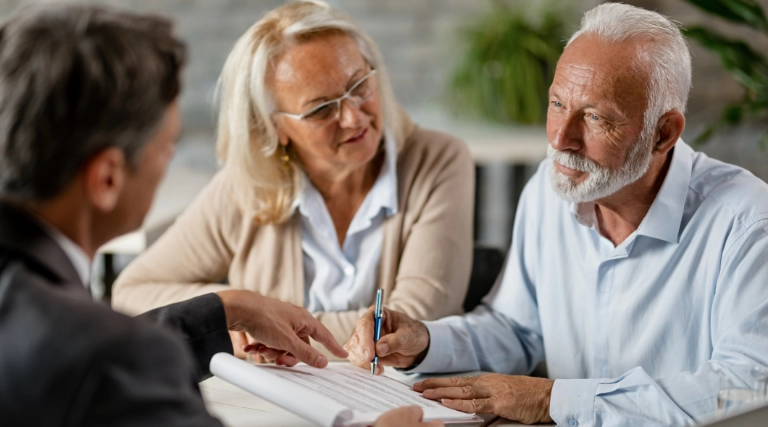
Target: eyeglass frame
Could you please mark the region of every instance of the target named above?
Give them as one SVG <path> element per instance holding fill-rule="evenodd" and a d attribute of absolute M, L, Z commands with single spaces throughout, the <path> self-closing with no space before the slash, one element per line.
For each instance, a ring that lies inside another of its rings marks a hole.
<path fill-rule="evenodd" d="M 351 102 L 351 93 L 364 82 L 377 73 L 372 67 L 371 71 L 361 78 L 343 95 L 337 98 L 324 102 L 313 107 L 302 113 L 297 114 L 280 111 L 274 112 L 277 114 L 301 121 L 309 125 L 305 118 L 314 112 L 326 106 L 336 103 L 337 105 L 337 110 L 336 117 L 330 119 L 329 121 L 318 126 L 312 129 L 320 129 L 339 119 L 341 112 L 341 102 L 346 99 L 354 106 L 358 106 L 369 100 L 377 90 L 377 88 L 373 89 L 370 95 L 357 104 Z"/>

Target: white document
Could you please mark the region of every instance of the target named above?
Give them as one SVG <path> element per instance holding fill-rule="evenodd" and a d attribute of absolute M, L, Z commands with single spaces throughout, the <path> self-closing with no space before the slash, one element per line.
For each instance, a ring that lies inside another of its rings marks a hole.
<path fill-rule="evenodd" d="M 212 359 L 210 365 L 211 373 L 224 380 L 322 426 L 331 427 L 352 427 L 372 425 L 379 416 L 388 410 L 403 406 L 420 406 L 424 411 L 424 421 L 439 419 L 445 422 L 482 422 L 482 418 L 447 408 L 436 402 L 426 399 L 406 385 L 384 376 L 372 377 L 368 371 L 349 365 L 330 365 L 322 370 L 304 365 L 289 368 L 266 365 L 252 365 L 226 353 L 218 353 Z"/>

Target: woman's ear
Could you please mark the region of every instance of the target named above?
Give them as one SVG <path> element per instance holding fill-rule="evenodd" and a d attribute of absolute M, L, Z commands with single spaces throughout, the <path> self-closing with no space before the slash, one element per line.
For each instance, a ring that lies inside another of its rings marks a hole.
<path fill-rule="evenodd" d="M 120 149 L 112 147 L 103 150 L 98 153 L 89 160 L 84 169 L 84 181 L 87 198 L 91 204 L 99 210 L 105 213 L 111 212 L 117 204 L 122 193 L 127 171 L 125 155 Z"/>
<path fill-rule="evenodd" d="M 287 147 L 290 143 L 290 139 L 286 133 L 279 127 L 276 126 L 276 128 L 278 139 L 279 144 L 283 146 L 283 147 Z"/>

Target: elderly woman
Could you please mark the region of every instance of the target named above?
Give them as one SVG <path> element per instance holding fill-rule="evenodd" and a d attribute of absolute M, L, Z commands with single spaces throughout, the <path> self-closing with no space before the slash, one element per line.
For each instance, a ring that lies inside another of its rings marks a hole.
<path fill-rule="evenodd" d="M 360 316 L 373 301 L 378 287 L 384 288 L 386 306 L 419 319 L 435 319 L 460 312 L 471 268 L 474 167 L 464 143 L 450 136 L 414 126 L 396 104 L 377 45 L 345 15 L 319 2 L 299 2 L 276 8 L 251 27 L 237 42 L 225 64 L 220 81 L 220 106 L 217 149 L 223 168 L 168 231 L 118 277 L 112 302 L 116 308 L 133 314 L 205 293 L 238 287 L 306 307 L 331 330 L 338 341 L 346 341 Z M 244 335 L 232 334 L 236 353 L 246 344 Z"/>

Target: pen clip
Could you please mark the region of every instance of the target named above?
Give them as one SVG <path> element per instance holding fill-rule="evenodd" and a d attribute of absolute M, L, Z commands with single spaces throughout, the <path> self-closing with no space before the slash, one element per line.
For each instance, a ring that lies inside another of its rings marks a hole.
<path fill-rule="evenodd" d="M 375 313 L 375 317 L 379 318 L 383 316 L 383 294 L 384 290 L 382 289 L 378 289 L 377 291 L 376 300 Z"/>

